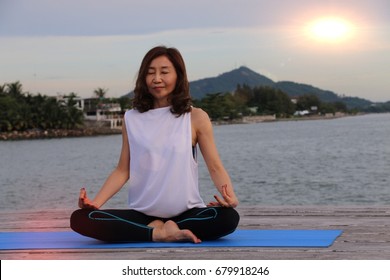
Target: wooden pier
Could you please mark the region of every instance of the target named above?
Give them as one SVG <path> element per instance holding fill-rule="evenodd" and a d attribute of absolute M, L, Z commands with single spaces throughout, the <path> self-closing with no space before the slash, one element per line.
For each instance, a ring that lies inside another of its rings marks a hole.
<path fill-rule="evenodd" d="M 113 260 L 118 259 L 122 260 L 133 259 L 180 259 L 184 260 L 195 259 L 199 260 L 206 259 L 249 259 L 282 260 L 390 260 L 390 207 L 342 207 L 322 206 L 302 207 L 292 206 L 258 207 L 242 206 L 237 209 L 241 216 L 239 228 L 246 229 L 340 229 L 345 232 L 328 248 L 264 248 L 260 247 L 208 248 L 171 248 L 91 249 L 32 250 L 0 250 L 0 260 L 7 260 L 37 259 L 72 260 L 79 259 L 94 260 L 106 259 Z M 2 212 L 0 218 L 0 231 L 69 231 L 69 216 L 73 210 L 54 210 L 52 211 L 38 211 Z"/>

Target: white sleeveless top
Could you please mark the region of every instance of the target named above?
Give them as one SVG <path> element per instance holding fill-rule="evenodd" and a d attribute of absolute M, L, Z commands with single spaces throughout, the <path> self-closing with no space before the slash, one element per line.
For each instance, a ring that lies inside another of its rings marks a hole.
<path fill-rule="evenodd" d="M 170 107 L 164 107 L 141 113 L 136 110 L 128 110 L 125 115 L 125 121 L 130 149 L 130 183 L 128 197 L 129 208 L 136 210 L 148 215 L 164 218 L 173 217 L 191 208 L 206 207 L 199 193 L 198 180 L 198 166 L 192 154 L 192 142 L 191 113 L 186 113 L 179 117 L 171 113 Z"/>

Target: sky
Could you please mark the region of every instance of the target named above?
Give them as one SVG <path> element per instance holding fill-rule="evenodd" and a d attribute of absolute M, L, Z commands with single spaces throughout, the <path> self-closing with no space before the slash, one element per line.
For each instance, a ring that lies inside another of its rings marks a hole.
<path fill-rule="evenodd" d="M 0 85 L 17 81 L 22 83 L 24 91 L 52 95 L 74 92 L 85 98 L 93 96 L 93 91 L 98 88 L 106 88 L 108 97 L 119 97 L 132 90 L 141 61 L 147 51 L 157 45 L 176 47 L 185 58 L 189 81 L 218 76 L 241 66 L 245 66 L 275 81 L 289 81 L 308 84 L 343 95 L 363 98 L 376 102 L 390 101 L 390 0 L 324 0 L 320 1 L 300 0 L 140 0 L 0 0 Z"/>

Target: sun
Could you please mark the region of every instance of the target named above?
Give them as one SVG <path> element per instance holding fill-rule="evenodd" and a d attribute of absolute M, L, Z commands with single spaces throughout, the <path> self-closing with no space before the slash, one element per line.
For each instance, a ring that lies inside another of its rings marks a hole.
<path fill-rule="evenodd" d="M 349 38 L 352 34 L 352 24 L 346 20 L 341 18 L 328 17 L 324 18 L 318 19 L 310 23 L 307 28 L 307 31 L 310 36 L 319 41 L 333 43 L 340 42 Z"/>

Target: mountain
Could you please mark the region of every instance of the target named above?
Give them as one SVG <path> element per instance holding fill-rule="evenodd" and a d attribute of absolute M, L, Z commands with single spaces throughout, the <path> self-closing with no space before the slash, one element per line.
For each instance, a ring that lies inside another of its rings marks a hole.
<path fill-rule="evenodd" d="M 356 97 L 349 97 L 341 96 L 331 91 L 318 88 L 310 85 L 287 81 L 275 82 L 265 76 L 261 75 L 246 67 L 242 66 L 239 68 L 222 74 L 216 77 L 201 79 L 196 81 L 190 82 L 190 88 L 191 96 L 195 99 L 201 99 L 209 93 L 228 92 L 233 92 L 236 88 L 238 84 L 243 85 L 245 84 L 252 88 L 262 86 L 268 86 L 279 89 L 287 94 L 291 97 L 298 97 L 307 94 L 315 94 L 322 102 L 335 102 L 340 101 L 345 103 L 348 108 L 366 108 L 374 104 L 371 101 Z"/>
<path fill-rule="evenodd" d="M 317 96 L 321 101 L 326 102 L 342 102 L 346 104 L 348 108 L 357 108 L 362 109 L 370 106 L 374 103 L 368 100 L 356 97 L 352 97 L 340 96 L 333 92 L 328 90 L 323 90 L 313 86 L 305 84 L 301 84 L 293 82 L 285 81 L 277 82 L 276 85 L 277 88 L 286 93 L 291 97 L 300 96 L 306 94 L 313 94 Z"/>
<path fill-rule="evenodd" d="M 318 88 L 310 85 L 286 81 L 276 82 L 276 88 L 277 88 L 286 93 L 291 97 L 301 96 L 302 95 L 309 94 L 313 94 L 317 96 L 321 101 L 328 102 L 332 102 L 339 101 L 340 97 L 332 91 L 324 90 Z"/>
<path fill-rule="evenodd" d="M 192 98 L 197 99 L 201 99 L 208 93 L 228 92 L 232 92 L 236 89 L 238 84 L 243 85 L 245 84 L 252 88 L 253 87 L 261 85 L 274 87 L 275 83 L 270 79 L 264 76 L 257 73 L 246 67 L 242 66 L 229 72 L 224 73 L 216 77 L 208 78 L 201 79 L 196 81 L 190 82 L 190 90 Z"/>
<path fill-rule="evenodd" d="M 362 98 L 341 96 L 331 91 L 318 88 L 310 85 L 287 81 L 276 82 L 242 65 L 241 67 L 214 77 L 210 77 L 190 82 L 190 91 L 193 99 L 201 99 L 207 95 L 207 94 L 233 92 L 239 84 L 249 86 L 250 88 L 262 86 L 267 86 L 279 89 L 287 94 L 291 97 L 298 97 L 307 94 L 315 94 L 322 102 L 335 102 L 340 101 L 345 103 L 349 109 L 356 108 L 363 109 L 372 106 L 373 102 Z M 131 98 L 135 95 L 131 92 L 125 95 Z"/>

